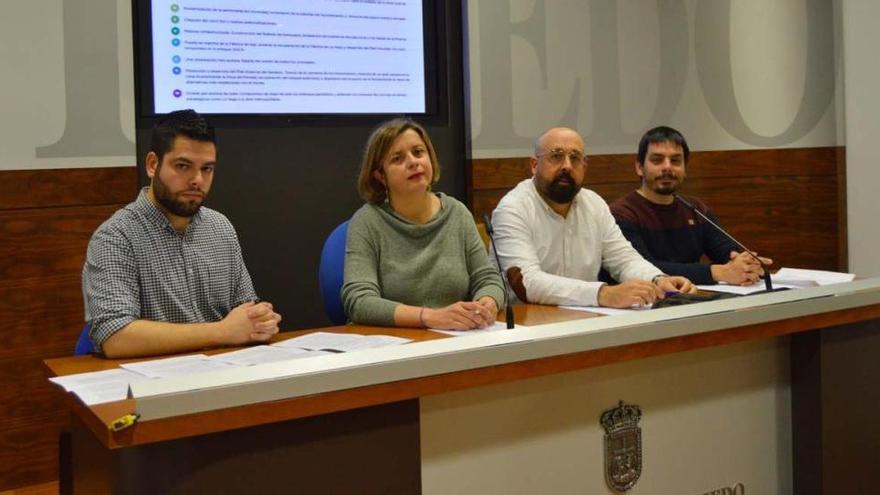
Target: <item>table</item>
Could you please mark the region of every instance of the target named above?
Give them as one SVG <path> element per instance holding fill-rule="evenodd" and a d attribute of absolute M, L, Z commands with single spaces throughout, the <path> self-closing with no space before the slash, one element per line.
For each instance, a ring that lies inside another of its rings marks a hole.
<path fill-rule="evenodd" d="M 728 308 L 707 314 L 692 309 L 666 308 L 667 315 L 688 315 L 654 322 L 614 317 L 618 324 L 592 314 L 541 306 L 517 306 L 517 321 L 525 325 L 549 324 L 539 330 L 552 338 L 518 341 L 492 347 L 460 350 L 446 355 L 410 359 L 402 378 L 327 391 L 143 421 L 114 435 L 105 426 L 115 418 L 138 407 L 132 400 L 87 408 L 71 397 L 74 492 L 183 493 L 197 490 L 283 492 L 296 488 L 308 492 L 347 493 L 396 493 L 441 492 L 450 487 L 438 485 L 437 474 L 450 472 L 423 465 L 425 455 L 433 459 L 438 450 L 421 442 L 425 438 L 439 438 L 425 424 L 446 424 L 433 408 L 429 423 L 423 421 L 424 403 L 461 393 L 477 393 L 542 377 L 561 376 L 596 367 L 643 360 L 654 357 L 794 334 L 791 343 L 791 436 L 789 458 L 793 469 L 790 483 L 798 493 L 833 493 L 828 487 L 857 486 L 868 477 L 853 476 L 853 467 L 872 460 L 870 453 L 850 446 L 880 437 L 866 422 L 880 399 L 869 392 L 879 373 L 871 349 L 879 348 L 875 321 L 880 317 L 880 281 L 867 279 L 833 289 L 807 289 L 799 294 L 754 296 L 753 301 L 703 303 Z M 88 358 L 62 358 L 45 362 L 52 374 L 66 374 L 115 366 L 117 362 Z M 322 330 L 392 334 L 421 341 L 440 340 L 441 336 L 419 330 L 346 326 Z M 319 379 L 345 379 L 353 373 L 336 370 Z M 857 408 L 849 407 L 856 393 L 869 400 Z M 382 364 L 363 368 L 361 375 L 373 376 Z M 844 427 L 827 414 L 847 413 Z M 419 373 L 419 363 L 444 371 Z M 851 359 L 853 347 L 863 359 Z M 479 452 L 462 451 L 464 459 Z"/>

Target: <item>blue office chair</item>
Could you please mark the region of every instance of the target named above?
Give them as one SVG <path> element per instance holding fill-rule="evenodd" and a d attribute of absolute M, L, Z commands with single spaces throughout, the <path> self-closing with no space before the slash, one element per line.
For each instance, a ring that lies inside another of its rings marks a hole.
<path fill-rule="evenodd" d="M 94 348 L 89 336 L 90 330 L 90 326 L 86 323 L 76 343 L 74 351 L 74 356 L 78 356 L 90 354 L 94 352 Z"/>
<path fill-rule="evenodd" d="M 319 269 L 319 285 L 326 312 L 333 325 L 340 325 L 345 324 L 347 320 L 341 298 L 341 290 L 343 283 L 343 278 L 347 232 L 349 221 L 347 220 L 335 228 L 326 239 L 322 250 Z"/>

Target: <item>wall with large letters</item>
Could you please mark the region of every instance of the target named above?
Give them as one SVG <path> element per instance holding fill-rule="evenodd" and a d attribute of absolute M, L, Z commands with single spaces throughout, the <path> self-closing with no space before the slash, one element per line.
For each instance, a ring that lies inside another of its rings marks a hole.
<path fill-rule="evenodd" d="M 709 1 L 687 0 L 512 0 L 495 2 L 468 2 L 471 109 L 472 158 L 528 156 L 537 135 L 550 126 L 565 125 L 578 129 L 586 138 L 589 154 L 632 153 L 644 129 L 665 123 L 682 130 L 693 150 L 834 146 L 843 143 L 840 51 L 837 2 L 807 0 L 727 0 Z"/>

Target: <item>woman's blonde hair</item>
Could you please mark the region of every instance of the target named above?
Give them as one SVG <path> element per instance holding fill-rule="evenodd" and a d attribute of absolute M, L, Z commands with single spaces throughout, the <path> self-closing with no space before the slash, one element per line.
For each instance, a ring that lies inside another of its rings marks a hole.
<path fill-rule="evenodd" d="M 365 148 L 358 181 L 358 192 L 365 201 L 375 204 L 384 202 L 387 197 L 387 187 L 375 177 L 375 170 L 382 171 L 382 164 L 395 140 L 407 130 L 414 130 L 426 145 L 432 168 L 432 178 L 431 185 L 436 184 L 440 176 L 440 168 L 433 145 L 426 130 L 419 124 L 409 119 L 395 119 L 384 123 L 374 130 L 367 143 Z"/>

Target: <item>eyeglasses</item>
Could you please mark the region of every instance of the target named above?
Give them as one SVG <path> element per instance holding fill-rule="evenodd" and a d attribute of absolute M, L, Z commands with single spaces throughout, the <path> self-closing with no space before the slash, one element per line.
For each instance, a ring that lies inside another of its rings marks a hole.
<path fill-rule="evenodd" d="M 548 162 L 554 165 L 560 165 L 564 164 L 566 157 L 567 157 L 573 167 L 583 167 L 587 166 L 588 160 L 585 154 L 578 151 L 571 151 L 566 153 L 564 149 L 552 149 L 545 153 L 536 155 L 537 158 L 546 158 Z"/>

